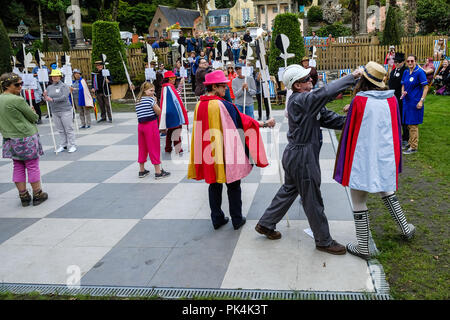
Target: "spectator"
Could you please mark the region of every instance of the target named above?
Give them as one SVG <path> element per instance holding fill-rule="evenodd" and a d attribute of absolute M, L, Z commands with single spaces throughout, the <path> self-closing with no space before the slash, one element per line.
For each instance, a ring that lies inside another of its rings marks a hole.
<path fill-rule="evenodd" d="M 264 39 L 265 43 L 265 47 L 266 51 L 269 50 L 271 43 L 272 38 L 272 34 L 271 31 L 268 31 L 267 34 Z"/>
<path fill-rule="evenodd" d="M 206 74 L 213 71 L 211 67 L 209 66 L 207 61 L 203 58 L 202 57 L 199 61 L 199 66 L 197 70 L 196 71 L 196 76 L 195 95 L 198 97 L 205 94 L 206 90 L 204 85 L 205 77 Z"/>
<path fill-rule="evenodd" d="M 252 42 L 252 37 L 250 36 L 250 32 L 248 29 L 244 35 L 243 40 L 248 43 Z"/>
<path fill-rule="evenodd" d="M 408 125 L 409 133 L 409 142 L 407 147 L 406 145 L 407 150 L 403 151 L 404 154 L 411 154 L 417 152 L 419 139 L 419 134 L 418 125 L 423 123 L 424 107 L 424 102 L 429 88 L 425 72 L 416 64 L 416 57 L 413 55 L 409 55 L 406 61 L 409 69 L 403 75 L 401 83 L 402 84 L 403 112 L 402 118 L 404 124 Z"/>
<path fill-rule="evenodd" d="M 195 41 L 196 41 L 194 37 L 195 36 L 190 36 L 192 37 L 187 38 L 186 43 L 186 50 L 187 52 L 191 52 L 195 51 Z"/>
<path fill-rule="evenodd" d="M 428 85 L 431 85 L 435 71 L 435 68 L 433 63 L 433 59 L 430 57 L 428 57 L 425 65 L 423 65 L 422 69 L 425 71 L 427 79 Z"/>
<path fill-rule="evenodd" d="M 437 90 L 436 91 L 437 94 L 443 94 L 446 90 L 446 82 L 448 85 L 449 77 L 449 72 L 450 70 L 449 65 L 449 61 L 444 59 L 440 67 L 437 72 L 437 74 L 434 80 L 434 84 L 435 84 Z"/>
<path fill-rule="evenodd" d="M 210 31 L 209 30 L 206 39 L 205 37 L 206 52 L 206 56 L 210 57 L 210 52 L 214 52 L 214 47 L 215 41 L 213 36 L 212 36 Z"/>
<path fill-rule="evenodd" d="M 319 38 L 313 30 L 312 32 L 311 45 L 309 49 L 310 52 L 313 52 L 313 47 L 319 45 Z"/>
<path fill-rule="evenodd" d="M 43 92 L 39 82 L 37 78 L 37 69 L 35 73 L 33 68 L 34 82 L 35 80 L 36 89 L 24 90 L 25 94 L 25 98 L 27 102 L 30 101 L 30 97 L 29 94 L 31 94 L 31 101 L 33 107 L 36 113 L 38 114 L 39 118 L 36 124 L 42 124 L 42 119 L 41 121 L 42 115 L 40 105 L 40 104 L 42 100 L 42 96 Z"/>
<path fill-rule="evenodd" d="M 159 48 L 167 48 L 168 46 L 167 42 L 166 42 L 162 36 L 161 35 L 159 42 Z"/>
<path fill-rule="evenodd" d="M 301 63 L 303 67 L 303 68 L 307 69 L 311 69 L 311 70 L 309 74 L 312 79 L 312 82 L 314 88 L 318 80 L 318 75 L 317 71 L 315 67 L 309 66 L 309 58 L 305 56 L 302 60 Z"/>
<path fill-rule="evenodd" d="M 180 78 L 180 72 L 181 66 L 181 62 L 182 61 L 178 60 L 177 59 L 176 64 L 173 70 L 173 72 L 176 76 L 178 81 Z"/>
<path fill-rule="evenodd" d="M 44 91 L 44 97 L 48 104 L 57 130 L 58 130 L 60 137 L 59 146 L 56 152 L 58 153 L 63 151 L 67 148 L 69 153 L 74 153 L 77 149 L 75 143 L 75 134 L 73 126 L 73 109 L 68 97 L 73 90 L 74 89 L 69 87 L 61 81 L 62 75 L 61 71 L 57 70 L 53 70 L 50 76 L 52 77 L 52 84 L 48 86 L 46 91 Z"/>
<path fill-rule="evenodd" d="M 391 69 L 395 68 L 394 64 L 395 50 L 395 46 L 390 46 L 389 48 L 389 52 L 387 54 L 385 58 L 384 64 L 386 65 L 387 64 L 389 65 L 389 69 Z"/>
<path fill-rule="evenodd" d="M 101 112 L 101 118 L 96 122 L 106 121 L 108 116 L 108 122 L 112 122 L 112 115 L 111 108 L 108 97 L 110 93 L 108 86 L 112 82 L 110 76 L 104 77 L 102 73 L 104 66 L 104 62 L 100 60 L 95 62 L 95 65 L 98 72 L 94 73 L 93 72 L 92 83 L 93 88 L 91 90 L 92 93 L 95 93 L 97 101 L 99 105 Z"/>
<path fill-rule="evenodd" d="M 203 51 L 204 45 L 202 37 L 200 36 L 198 32 L 196 32 L 195 41 L 195 50 L 197 55 L 201 55 L 199 54 Z"/>
<path fill-rule="evenodd" d="M 233 32 L 233 37 L 230 39 L 233 56 L 234 63 L 235 65 L 238 63 L 240 50 L 241 39 L 238 37 L 236 31 L 234 34 Z"/>
<path fill-rule="evenodd" d="M 445 53 L 445 45 L 444 38 L 440 38 L 436 44 L 434 48 L 434 60 L 436 61 L 440 61 L 442 57 Z"/>
<path fill-rule="evenodd" d="M 161 91 L 164 78 L 164 74 L 167 70 L 165 68 L 164 63 L 160 63 L 159 68 L 156 73 L 156 79 L 154 83 L 155 87 L 155 91 L 158 105 L 160 105 L 160 103 Z"/>
<path fill-rule="evenodd" d="M 233 66 L 229 63 L 227 68 L 227 72 L 226 74 L 229 81 L 227 84 L 228 88 L 229 86 L 230 94 L 230 99 L 231 97 L 233 104 L 234 102 L 235 96 L 232 89 L 232 80 L 237 77 L 237 74 L 234 70 Z"/>
<path fill-rule="evenodd" d="M 333 39 L 331 32 L 328 36 L 327 40 L 326 41 L 326 45 L 329 46 L 335 41 L 334 38 Z"/>
<path fill-rule="evenodd" d="M 232 81 L 232 87 L 235 97 L 235 104 L 241 113 L 244 113 L 250 117 L 254 118 L 254 104 L 253 97 L 256 93 L 256 85 L 253 77 L 244 76 L 242 73 L 242 65 L 239 64 L 234 67 L 238 76 Z M 244 96 L 245 98 L 245 106 L 244 103 Z"/>
<path fill-rule="evenodd" d="M 396 67 L 391 72 L 389 78 L 389 83 L 388 81 L 389 89 L 395 90 L 395 95 L 398 102 L 400 115 L 404 114 L 403 113 L 403 99 L 401 99 L 401 93 L 402 86 L 401 82 L 403 75 L 408 69 L 405 64 L 405 60 L 404 53 L 396 53 L 394 59 Z M 401 121 L 402 125 L 402 147 L 405 147 L 408 143 L 409 137 L 409 133 L 408 126 L 403 124 L 403 121 Z"/>
<path fill-rule="evenodd" d="M 177 44 L 183 45 L 186 49 L 186 37 L 185 37 L 183 32 L 181 32 L 181 36 L 179 38 L 177 42 L 179 43 Z"/>
<path fill-rule="evenodd" d="M 3 158 L 9 158 L 13 160 L 13 180 L 19 193 L 19 197 L 23 207 L 29 206 L 32 199 L 26 187 L 26 170 L 28 175 L 28 181 L 31 185 L 33 192 L 33 205 L 37 206 L 48 199 L 48 194 L 42 191 L 39 164 L 39 158 L 43 153 L 36 124 L 39 117 L 20 95 L 21 87 L 23 83 L 22 79 L 14 73 L 5 73 L 0 78 L 0 82 L 2 93 L 0 96 L 0 132 L 3 137 L 3 141 L 2 152 Z"/>
<path fill-rule="evenodd" d="M 160 45 L 158 40 L 154 40 L 156 41 L 152 43 L 154 44 L 151 45 L 153 49 L 161 48 L 160 47 Z"/>

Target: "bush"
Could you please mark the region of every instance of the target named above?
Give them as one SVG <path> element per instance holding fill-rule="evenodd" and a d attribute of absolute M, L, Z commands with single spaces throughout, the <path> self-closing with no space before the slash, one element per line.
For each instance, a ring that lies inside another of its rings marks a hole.
<path fill-rule="evenodd" d="M 445 0 L 417 0 L 417 9 L 416 20 L 420 25 L 421 32 L 425 33 L 425 34 L 433 32 L 434 30 L 448 34 L 450 29 L 450 4 Z"/>
<path fill-rule="evenodd" d="M 83 35 L 85 39 L 91 39 L 92 41 L 92 24 L 83 23 L 82 26 Z"/>
<path fill-rule="evenodd" d="M 401 37 L 401 24 L 402 22 L 400 18 L 399 9 L 390 5 L 387 15 L 383 32 L 383 37 L 382 35 L 381 43 L 385 45 L 400 45 Z"/>
<path fill-rule="evenodd" d="M 307 18 L 309 22 L 319 22 L 323 20 L 323 15 L 322 8 L 318 6 L 312 6 L 307 12 Z"/>
<path fill-rule="evenodd" d="M 281 53 L 275 44 L 276 37 L 280 34 L 285 34 L 289 38 L 290 44 L 287 51 L 295 54 L 295 57 L 288 59 L 288 64 L 300 64 L 301 60 L 304 55 L 304 47 L 303 38 L 300 31 L 300 25 L 297 14 L 289 13 L 285 13 L 283 14 L 278 14 L 275 19 L 272 35 L 271 45 L 271 49 L 269 53 L 269 70 L 270 74 L 278 74 L 278 67 L 284 67 L 284 60 L 277 59 Z"/>
<path fill-rule="evenodd" d="M 121 52 L 125 62 L 127 64 L 126 54 L 123 42 L 120 37 L 119 25 L 117 22 L 97 21 L 92 26 L 92 38 L 93 43 L 92 54 L 92 59 L 93 69 L 95 71 L 94 62 L 98 60 L 102 60 L 102 53 L 107 56 L 107 61 L 109 64 L 107 67 L 111 74 L 112 80 L 115 84 L 127 83 L 127 81 L 121 58 L 119 52 Z"/>
<path fill-rule="evenodd" d="M 328 25 L 325 26 L 316 31 L 316 34 L 320 37 L 327 37 L 331 33 L 333 37 L 350 36 L 351 36 L 352 32 L 353 31 L 349 28 L 345 27 L 342 22 L 335 22 L 334 24 Z"/>
<path fill-rule="evenodd" d="M 139 49 L 144 47 L 144 44 L 141 42 L 136 42 L 138 43 L 133 43 L 128 46 L 127 48 L 130 49 Z"/>
<path fill-rule="evenodd" d="M 10 41 L 8 36 L 7 31 L 1 19 L 0 21 L 0 42 L 2 45 L 2 50 L 0 50 L 0 74 L 2 74 L 7 72 L 11 72 L 12 69 L 11 64 L 11 57 L 13 54 Z"/>
<path fill-rule="evenodd" d="M 44 39 L 42 47 L 42 52 L 49 52 L 50 46 L 50 41 L 47 35 L 46 36 L 45 34 Z"/>
<path fill-rule="evenodd" d="M 62 51 L 70 51 L 70 47 L 71 48 L 69 39 L 64 35 L 63 36 Z"/>

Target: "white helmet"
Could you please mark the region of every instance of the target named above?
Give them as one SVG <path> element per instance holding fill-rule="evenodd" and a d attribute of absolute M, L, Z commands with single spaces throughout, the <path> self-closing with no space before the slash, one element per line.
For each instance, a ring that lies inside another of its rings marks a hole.
<path fill-rule="evenodd" d="M 306 69 L 301 66 L 296 64 L 293 64 L 288 66 L 285 70 L 283 74 L 283 82 L 285 85 L 287 89 L 291 89 L 293 84 L 298 80 L 305 77 L 306 76 L 310 73 L 311 69 L 311 68 Z"/>

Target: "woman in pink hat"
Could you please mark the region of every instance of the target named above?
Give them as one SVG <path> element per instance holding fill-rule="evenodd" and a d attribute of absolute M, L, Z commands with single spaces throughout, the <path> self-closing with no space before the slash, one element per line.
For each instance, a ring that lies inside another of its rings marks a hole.
<path fill-rule="evenodd" d="M 266 122 L 259 122 L 248 116 L 239 112 L 235 105 L 224 99 L 229 81 L 221 70 L 217 70 L 205 75 L 205 84 L 207 95 L 202 95 L 195 109 L 190 158 L 188 169 L 188 179 L 203 180 L 209 184 L 209 201 L 213 228 L 217 229 L 228 223 L 229 218 L 225 216 L 221 208 L 223 183 L 227 184 L 230 214 L 232 221 L 233 227 L 236 231 L 245 224 L 246 219 L 242 214 L 242 205 L 240 181 L 250 173 L 254 163 L 259 167 L 264 167 L 268 165 L 263 143 L 258 127 L 271 127 L 275 126 L 275 120 L 271 119 Z M 240 133 L 246 134 L 244 139 Z"/>

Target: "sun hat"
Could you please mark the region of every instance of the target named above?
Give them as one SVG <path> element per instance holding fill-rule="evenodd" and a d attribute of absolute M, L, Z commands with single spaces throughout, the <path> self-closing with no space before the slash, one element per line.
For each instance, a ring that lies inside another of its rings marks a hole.
<path fill-rule="evenodd" d="M 301 61 L 302 62 L 308 60 L 309 62 L 310 59 L 306 56 L 304 56 Z"/>
<path fill-rule="evenodd" d="M 73 74 L 77 73 L 81 75 L 83 73 L 78 69 L 74 69 L 73 72 Z"/>
<path fill-rule="evenodd" d="M 288 89 L 291 89 L 293 84 L 298 80 L 303 78 L 310 74 L 311 68 L 306 69 L 301 66 L 296 64 L 292 64 L 286 68 L 283 74 L 283 82 Z"/>
<path fill-rule="evenodd" d="M 62 72 L 58 69 L 53 69 L 51 72 L 50 77 L 57 76 L 62 77 Z"/>
<path fill-rule="evenodd" d="M 221 70 L 217 70 L 210 73 L 207 73 L 205 76 L 205 80 L 203 84 L 206 86 L 208 85 L 217 84 L 223 84 L 231 82 L 225 76 L 223 71 Z"/>
<path fill-rule="evenodd" d="M 171 71 L 166 71 L 164 74 L 164 78 L 176 78 L 176 75 Z"/>
<path fill-rule="evenodd" d="M 373 61 L 369 61 L 363 68 L 363 74 L 366 79 L 379 87 L 384 88 L 385 84 L 383 80 L 387 72 L 383 66 Z"/>

